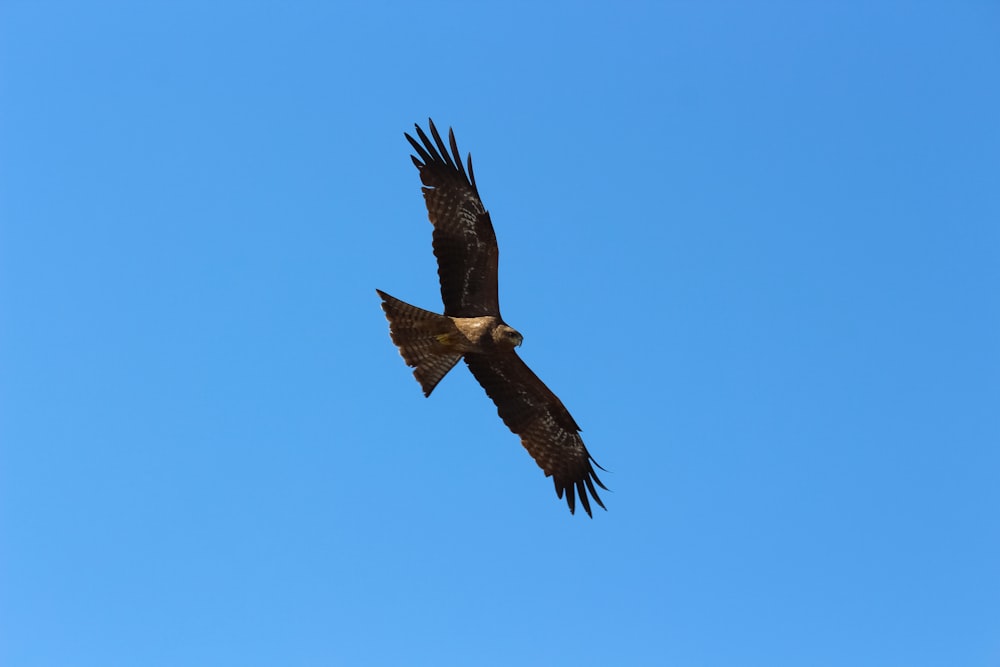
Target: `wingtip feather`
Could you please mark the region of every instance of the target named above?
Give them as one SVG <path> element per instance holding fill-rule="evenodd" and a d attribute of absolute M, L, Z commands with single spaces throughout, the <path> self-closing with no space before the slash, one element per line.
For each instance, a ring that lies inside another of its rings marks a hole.
<path fill-rule="evenodd" d="M 449 127 L 447 145 L 432 119 L 428 118 L 429 136 L 419 124 L 414 124 L 416 138 L 408 133 L 403 134 L 419 157 L 411 156 L 415 166 L 420 170 L 437 163 L 443 167 L 452 170 L 471 187 L 474 193 L 478 195 L 472 163 L 471 153 L 467 154 L 466 162 L 464 165 L 458 147 L 453 128 Z"/>

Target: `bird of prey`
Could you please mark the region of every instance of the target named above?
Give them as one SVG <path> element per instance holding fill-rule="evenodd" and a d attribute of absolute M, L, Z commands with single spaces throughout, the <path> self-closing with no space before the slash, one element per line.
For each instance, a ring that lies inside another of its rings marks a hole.
<path fill-rule="evenodd" d="M 536 376 L 514 350 L 522 343 L 522 335 L 503 321 L 498 304 L 498 247 L 490 216 L 479 197 L 470 153 L 465 170 L 452 130 L 446 146 L 432 120 L 428 120 L 431 138 L 416 124 L 417 140 L 405 133 L 416 154 L 410 157 L 418 170 L 430 222 L 444 308 L 444 315 L 417 308 L 376 289 L 390 326 L 390 336 L 428 397 L 439 382 L 461 358 L 496 405 L 500 417 L 547 475 L 553 478 L 558 498 L 565 496 L 571 513 L 575 513 L 575 501 L 578 497 L 586 513 L 592 517 L 590 498 L 604 509 L 594 484 L 606 490 L 594 470 L 596 464 L 579 435 L 580 428 L 557 396 Z"/>

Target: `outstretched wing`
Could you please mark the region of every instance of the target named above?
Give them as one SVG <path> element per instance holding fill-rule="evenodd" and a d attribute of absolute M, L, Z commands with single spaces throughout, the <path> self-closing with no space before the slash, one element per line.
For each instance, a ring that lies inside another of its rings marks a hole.
<path fill-rule="evenodd" d="M 497 406 L 499 415 L 510 430 L 520 437 L 522 443 L 547 476 L 552 476 L 558 497 L 562 499 L 564 492 L 571 513 L 575 511 L 575 498 L 579 497 L 581 503 L 588 515 L 592 516 L 588 493 L 600 507 L 605 508 L 594 485 L 607 490 L 596 474 L 593 465 L 600 467 L 588 452 L 579 434 L 580 428 L 559 399 L 530 369 L 514 351 L 510 350 L 487 355 L 467 354 L 464 359 L 473 374 Z"/>
<path fill-rule="evenodd" d="M 498 247 L 490 217 L 479 197 L 472 167 L 471 155 L 468 156 L 468 172 L 463 166 L 453 131 L 449 130 L 449 146 L 445 145 L 433 122 L 429 118 L 429 127 L 433 141 L 415 124 L 419 142 L 409 135 L 405 135 L 418 155 L 410 157 L 419 171 L 429 218 L 434 227 L 433 246 L 438 262 L 438 270 L 445 315 L 456 317 L 470 317 L 499 314 L 498 293 Z"/>

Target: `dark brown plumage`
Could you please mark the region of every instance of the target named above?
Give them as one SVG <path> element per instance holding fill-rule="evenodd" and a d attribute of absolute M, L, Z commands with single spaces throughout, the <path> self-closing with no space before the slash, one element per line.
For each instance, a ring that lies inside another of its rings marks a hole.
<path fill-rule="evenodd" d="M 433 122 L 429 121 L 430 138 L 419 126 L 415 126 L 419 142 L 408 134 L 404 135 L 418 154 L 411 157 L 420 174 L 429 218 L 434 227 L 433 242 L 444 305 L 444 316 L 418 308 L 378 291 L 390 328 L 390 335 L 427 396 L 461 357 L 496 405 L 501 418 L 547 475 L 553 478 L 558 498 L 565 496 L 571 513 L 578 497 L 587 514 L 592 516 L 590 500 L 604 508 L 595 486 L 606 489 L 594 471 L 595 463 L 579 435 L 580 428 L 559 399 L 528 367 L 515 352 L 523 337 L 501 319 L 498 300 L 498 247 L 490 217 L 478 194 L 470 154 L 464 167 L 452 130 L 445 145 Z"/>

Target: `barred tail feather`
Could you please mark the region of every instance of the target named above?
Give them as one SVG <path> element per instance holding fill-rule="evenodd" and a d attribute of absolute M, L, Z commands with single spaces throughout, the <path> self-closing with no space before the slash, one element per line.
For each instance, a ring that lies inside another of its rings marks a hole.
<path fill-rule="evenodd" d="M 412 306 L 381 291 L 376 290 L 383 301 L 382 306 L 390 325 L 390 335 L 408 366 L 414 367 L 414 375 L 421 386 L 425 396 L 429 396 L 438 383 L 462 357 L 462 353 L 457 353 L 447 347 L 445 343 L 449 335 L 455 332 L 455 326 L 448 317 Z"/>

